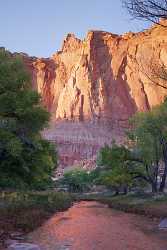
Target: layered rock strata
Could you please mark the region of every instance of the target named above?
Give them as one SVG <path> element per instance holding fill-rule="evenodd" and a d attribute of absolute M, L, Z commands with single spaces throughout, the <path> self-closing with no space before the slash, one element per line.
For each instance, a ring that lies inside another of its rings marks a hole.
<path fill-rule="evenodd" d="M 33 85 L 38 91 L 42 95 L 43 103 L 51 113 L 52 116 L 50 129 L 43 132 L 44 136 L 57 143 L 61 161 L 63 165 L 71 165 L 77 160 L 89 159 L 94 156 L 105 143 L 110 144 L 114 138 L 118 142 L 124 141 L 124 132 L 128 125 L 128 118 L 138 111 L 147 111 L 152 107 L 162 102 L 167 93 L 167 90 L 157 85 L 157 82 L 164 86 L 164 82 L 152 76 L 153 68 L 159 65 L 167 68 L 167 29 L 155 24 L 152 28 L 139 33 L 128 33 L 121 36 L 101 31 L 89 31 L 86 38 L 82 41 L 72 34 L 68 34 L 63 43 L 62 49 L 56 53 L 51 58 L 45 59 L 41 59 L 29 58 L 26 62 L 32 73 Z"/>

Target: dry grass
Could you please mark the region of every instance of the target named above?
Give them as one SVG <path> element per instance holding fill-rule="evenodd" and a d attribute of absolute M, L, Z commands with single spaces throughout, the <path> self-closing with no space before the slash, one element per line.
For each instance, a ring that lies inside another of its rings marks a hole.
<path fill-rule="evenodd" d="M 73 200 L 72 196 L 66 193 L 58 193 L 51 191 L 53 192 L 33 192 L 21 193 L 15 192 L 9 193 L 1 192 L 0 195 L 0 249 L 2 248 L 5 240 L 9 238 L 12 232 L 20 232 L 27 233 L 38 227 L 54 213 L 58 211 L 62 211 L 68 209 L 72 204 Z"/>

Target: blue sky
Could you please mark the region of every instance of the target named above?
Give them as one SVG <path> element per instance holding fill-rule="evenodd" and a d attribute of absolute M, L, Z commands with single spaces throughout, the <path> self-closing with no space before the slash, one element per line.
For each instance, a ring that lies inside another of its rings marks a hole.
<path fill-rule="evenodd" d="M 62 42 L 67 33 L 75 33 L 77 37 L 84 38 L 88 30 L 94 29 L 107 31 L 119 34 L 130 31 L 139 31 L 148 26 L 149 25 L 138 21 L 131 20 L 125 9 L 122 8 L 121 0 L 46 0 L 1 0 L 0 7 L 0 46 L 4 46 L 11 51 L 24 52 L 33 55 L 43 57 L 48 57 L 61 47 Z"/>

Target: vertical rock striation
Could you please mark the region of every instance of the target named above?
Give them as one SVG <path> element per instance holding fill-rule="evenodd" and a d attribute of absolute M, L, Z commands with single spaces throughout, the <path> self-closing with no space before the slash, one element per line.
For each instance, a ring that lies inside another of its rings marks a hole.
<path fill-rule="evenodd" d="M 167 92 L 166 90 L 158 86 L 152 81 L 150 67 L 155 62 L 167 67 L 167 30 L 161 26 L 155 25 L 151 28 L 143 32 L 137 33 L 128 33 L 120 36 L 101 31 L 89 31 L 86 38 L 82 41 L 72 34 L 68 34 L 63 43 L 62 49 L 56 53 L 49 59 L 29 59 L 29 67 L 33 76 L 33 85 L 38 91 L 42 95 L 43 103 L 51 113 L 52 117 L 50 129 L 44 131 L 44 136 L 53 141 L 57 142 L 61 158 L 61 162 L 65 165 L 73 164 L 74 160 L 88 159 L 95 155 L 101 146 L 107 143 L 111 143 L 114 138 L 118 142 L 123 141 L 125 129 L 128 127 L 128 119 L 137 111 L 147 111 L 153 106 L 162 102 Z"/>

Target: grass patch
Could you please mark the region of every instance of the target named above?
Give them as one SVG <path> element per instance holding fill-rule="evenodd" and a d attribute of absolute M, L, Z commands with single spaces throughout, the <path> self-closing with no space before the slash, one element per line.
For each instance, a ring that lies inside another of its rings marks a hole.
<path fill-rule="evenodd" d="M 79 200 L 83 200 L 92 201 L 92 200 L 101 202 L 102 203 L 106 204 L 111 208 L 130 213 L 134 213 L 147 216 L 147 217 L 154 218 L 162 218 L 167 217 L 167 195 L 164 195 L 154 196 L 151 194 L 140 193 L 142 194 L 134 194 L 115 196 L 105 196 L 105 197 L 101 194 L 99 195 L 97 194 L 81 195 L 76 198 Z"/>
<path fill-rule="evenodd" d="M 27 233 L 33 230 L 38 227 L 47 219 L 54 213 L 59 211 L 63 211 L 67 209 L 71 206 L 73 202 L 73 196 L 67 193 L 57 193 L 53 191 L 45 192 L 11 192 L 13 193 L 7 192 L 1 192 L 0 195 L 0 242 L 4 242 L 5 239 L 9 238 L 10 232 L 20 232 Z"/>

